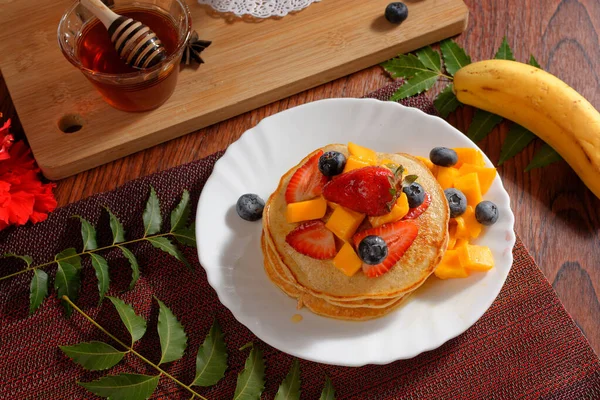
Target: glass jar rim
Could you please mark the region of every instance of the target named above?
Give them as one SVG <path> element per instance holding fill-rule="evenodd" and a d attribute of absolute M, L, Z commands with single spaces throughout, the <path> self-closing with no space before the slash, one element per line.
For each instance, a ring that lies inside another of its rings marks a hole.
<path fill-rule="evenodd" d="M 191 36 L 192 27 L 191 14 L 185 0 L 175 0 L 183 10 L 185 16 L 186 32 L 178 43 L 174 52 L 167 58 L 156 65 L 150 68 L 133 72 L 123 73 L 118 74 L 101 72 L 90 69 L 86 67 L 76 58 L 65 49 L 61 39 L 61 27 L 65 24 L 68 17 L 81 2 L 77 0 L 65 11 L 58 25 L 57 33 L 57 37 L 61 51 L 67 60 L 82 71 L 99 78 L 114 79 L 125 80 L 129 78 L 136 78 L 159 70 L 166 65 L 169 65 L 185 45 Z"/>

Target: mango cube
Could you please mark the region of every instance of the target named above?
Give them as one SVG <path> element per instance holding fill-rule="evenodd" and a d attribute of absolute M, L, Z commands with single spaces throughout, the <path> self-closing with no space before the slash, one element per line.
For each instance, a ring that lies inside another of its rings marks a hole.
<path fill-rule="evenodd" d="M 393 207 L 391 212 L 387 214 L 381 216 L 369 217 L 369 221 L 373 227 L 377 227 L 390 222 L 394 222 L 399 220 L 403 218 L 409 211 L 409 207 L 408 200 L 406 195 L 403 191 L 400 196 L 397 200 Z"/>
<path fill-rule="evenodd" d="M 449 226 L 449 239 L 447 249 L 450 250 L 454 249 L 457 240 L 456 235 L 457 225 L 455 221 L 451 219 Z"/>
<path fill-rule="evenodd" d="M 473 206 L 468 206 L 465 212 L 461 216 L 465 224 L 466 231 L 468 232 L 468 236 L 473 239 L 478 237 L 482 230 L 482 225 L 476 220 L 474 208 Z"/>
<path fill-rule="evenodd" d="M 351 156 L 347 159 L 343 173 L 344 173 L 357 169 L 369 166 L 371 165 L 369 162 L 362 160 L 355 156 Z"/>
<path fill-rule="evenodd" d="M 472 172 L 459 177 L 454 180 L 454 187 L 462 192 L 466 196 L 467 200 L 467 204 L 476 207 L 482 200 L 482 196 L 481 189 L 477 173 Z"/>
<path fill-rule="evenodd" d="M 494 264 L 493 256 L 490 249 L 486 246 L 470 245 L 468 244 L 456 250 L 458 253 L 460 263 L 463 268 L 475 271 L 487 271 L 493 268 Z"/>
<path fill-rule="evenodd" d="M 468 239 L 470 236 L 465 221 L 462 216 L 460 216 L 453 219 L 456 223 L 456 239 Z"/>
<path fill-rule="evenodd" d="M 339 205 L 333 212 L 326 224 L 326 227 L 336 235 L 336 236 L 344 241 L 348 241 L 353 236 L 365 217 L 365 215 L 348 209 Z"/>
<path fill-rule="evenodd" d="M 468 277 L 468 273 L 466 269 L 462 266 L 459 260 L 458 250 L 447 250 L 441 262 L 436 268 L 434 272 L 437 277 L 441 279 L 456 278 L 464 278 Z"/>
<path fill-rule="evenodd" d="M 339 207 L 339 204 L 329 201 L 327 203 L 330 208 L 334 210 L 338 207 Z"/>
<path fill-rule="evenodd" d="M 491 186 L 496 176 L 497 172 L 495 168 L 488 168 L 475 165 L 474 164 L 464 163 L 458 171 L 459 175 L 465 175 L 471 173 L 476 173 L 478 176 L 482 196 L 483 194 L 484 196 Z"/>
<path fill-rule="evenodd" d="M 455 245 L 454 249 L 457 250 L 461 247 L 462 247 L 468 244 L 469 243 L 467 239 L 457 239 Z"/>
<path fill-rule="evenodd" d="M 367 162 L 374 165 L 377 161 L 377 154 L 373 150 L 363 147 L 349 141 L 348 145 L 348 149 L 350 154 L 357 157 L 362 160 Z"/>
<path fill-rule="evenodd" d="M 323 218 L 327 210 L 327 201 L 322 197 L 311 200 L 287 204 L 286 217 L 288 223 L 292 223 Z"/>
<path fill-rule="evenodd" d="M 429 158 L 419 156 L 415 156 L 415 158 L 416 158 L 424 164 L 425 164 L 430 171 L 433 171 L 434 167 L 434 165 Z"/>
<path fill-rule="evenodd" d="M 478 166 L 485 167 L 485 163 L 484 160 L 483 155 L 478 149 L 470 148 L 454 148 L 458 156 L 458 161 L 455 167 L 460 168 L 463 163 L 473 164 Z"/>
<path fill-rule="evenodd" d="M 333 260 L 334 265 L 346 275 L 350 277 L 354 275 L 360 269 L 362 265 L 362 261 L 357 255 L 352 246 L 349 242 L 345 242 L 341 249 Z"/>
<path fill-rule="evenodd" d="M 439 166 L 437 172 L 437 180 L 443 190 L 454 187 L 454 182 L 455 178 L 459 176 L 459 170 L 452 167 L 443 167 Z"/>

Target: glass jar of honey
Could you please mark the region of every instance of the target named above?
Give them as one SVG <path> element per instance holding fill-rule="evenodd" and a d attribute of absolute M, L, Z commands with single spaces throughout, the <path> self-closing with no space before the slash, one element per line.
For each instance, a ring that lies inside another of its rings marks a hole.
<path fill-rule="evenodd" d="M 183 51 L 191 33 L 191 15 L 184 0 L 117 0 L 111 8 L 116 13 L 141 22 L 149 27 L 161 41 L 168 55 L 166 59 L 152 68 L 141 70 L 128 66 L 120 58 L 105 28 L 96 17 L 78 2 L 72 5 L 63 15 L 58 28 L 58 39 L 60 47 L 66 59 L 79 69 L 98 91 L 106 102 L 117 109 L 136 112 L 154 109 L 164 103 L 174 91 L 179 73 L 179 64 Z"/>

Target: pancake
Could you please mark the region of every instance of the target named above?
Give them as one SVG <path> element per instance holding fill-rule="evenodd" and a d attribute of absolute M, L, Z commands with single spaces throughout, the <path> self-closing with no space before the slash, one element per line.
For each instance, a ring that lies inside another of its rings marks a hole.
<path fill-rule="evenodd" d="M 320 298 L 301 292 L 280 277 L 274 270 L 271 263 L 271 255 L 267 250 L 265 253 L 265 261 L 264 265 L 266 274 L 273 283 L 289 296 L 299 300 L 298 307 L 305 306 L 315 314 L 330 318 L 357 321 L 361 321 L 373 319 L 381 317 L 389 313 L 399 307 L 408 295 L 399 297 L 390 306 L 383 308 L 349 307 L 342 307 L 334 305 Z"/>
<path fill-rule="evenodd" d="M 416 289 L 429 277 L 441 259 L 446 249 L 448 238 L 448 223 L 449 215 L 448 206 L 442 189 L 427 167 L 412 156 L 405 154 L 378 153 L 379 160 L 388 159 L 407 168 L 410 174 L 418 175 L 418 182 L 432 196 L 432 201 L 428 209 L 418 218 L 413 221 L 418 225 L 419 231 L 417 238 L 396 265 L 391 268 L 389 272 L 377 278 L 369 278 L 360 272 L 351 277 L 346 276 L 334 266 L 332 260 L 318 260 L 302 255 L 285 242 L 286 235 L 298 225 L 286 222 L 286 211 L 285 190 L 292 174 L 315 153 L 311 153 L 295 167 L 286 173 L 281 179 L 277 189 L 267 201 L 263 214 L 263 225 L 267 246 L 271 248 L 276 256 L 272 264 L 281 267 L 280 275 L 295 287 L 301 287 L 305 293 L 316 299 L 313 304 L 323 300 L 328 306 L 337 307 L 331 301 L 341 304 L 347 301 L 375 300 L 395 299 Z M 348 156 L 347 146 L 343 145 L 330 145 L 321 149 L 325 151 L 338 151 Z M 336 314 L 332 309 L 331 314 Z"/>
<path fill-rule="evenodd" d="M 283 291 L 290 296 L 300 300 L 302 293 L 314 295 L 305 289 L 299 286 L 297 282 L 288 279 L 284 272 L 285 267 L 281 265 L 281 262 L 277 255 L 268 245 L 264 232 L 261 238 L 262 251 L 265 256 L 265 263 L 269 263 L 269 270 L 268 274 L 270 278 L 277 278 L 277 282 L 273 282 Z M 395 297 L 390 299 L 367 299 L 359 300 L 337 301 L 317 296 L 335 306 L 350 308 L 357 308 L 361 307 L 370 308 L 385 308 L 396 303 L 399 297 Z"/>

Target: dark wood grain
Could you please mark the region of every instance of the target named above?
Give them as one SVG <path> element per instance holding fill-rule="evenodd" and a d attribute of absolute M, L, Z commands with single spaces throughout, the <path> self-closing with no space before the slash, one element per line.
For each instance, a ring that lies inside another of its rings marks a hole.
<path fill-rule="evenodd" d="M 568 310 L 598 354 L 600 347 L 600 203 L 564 162 L 526 173 L 522 172 L 541 143 L 537 142 L 498 169 L 511 198 L 516 218 L 516 229 Z M 518 60 L 525 61 L 533 53 L 543 68 L 558 76 L 584 95 L 596 108 L 600 109 L 600 0 L 465 0 L 471 11 L 469 29 L 456 40 L 467 49 L 473 60 L 492 58 L 503 37 L 507 36 Z M 390 79 L 377 67 L 373 67 L 210 127 L 59 182 L 56 191 L 59 204 L 65 205 L 96 193 L 113 189 L 130 180 L 201 158 L 226 147 L 263 118 L 293 106 L 320 99 L 335 97 L 359 97 L 388 83 Z M 504 123 L 479 144 L 493 162 L 498 160 L 500 147 L 510 125 Z M 449 117 L 449 122 L 464 132 L 472 117 L 472 109 L 462 108 Z M 0 109 L 5 115 L 15 117 L 4 83 L 0 80 Z M 19 130 L 18 120 L 15 131 Z"/>

